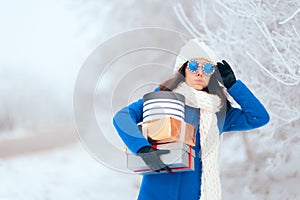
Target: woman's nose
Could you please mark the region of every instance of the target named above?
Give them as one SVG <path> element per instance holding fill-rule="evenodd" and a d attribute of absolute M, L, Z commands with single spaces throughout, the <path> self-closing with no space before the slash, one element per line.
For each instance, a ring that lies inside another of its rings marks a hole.
<path fill-rule="evenodd" d="M 202 70 L 197 69 L 199 70 L 196 71 L 196 76 L 202 76 L 203 74 Z"/>

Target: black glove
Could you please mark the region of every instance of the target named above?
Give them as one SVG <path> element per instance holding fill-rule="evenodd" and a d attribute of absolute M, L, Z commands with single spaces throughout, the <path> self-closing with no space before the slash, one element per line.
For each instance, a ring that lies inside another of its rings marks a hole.
<path fill-rule="evenodd" d="M 155 170 L 153 171 L 159 172 L 162 170 L 167 170 L 168 173 L 172 173 L 172 170 L 165 164 L 161 161 L 160 156 L 161 155 L 165 154 L 170 153 L 170 150 L 165 150 L 155 149 L 150 146 L 145 146 L 138 150 L 137 155 L 141 157 L 150 169 Z"/>
<path fill-rule="evenodd" d="M 224 60 L 222 60 L 222 63 L 218 62 L 217 63 L 217 67 L 221 75 L 222 79 L 222 81 L 224 85 L 227 89 L 231 87 L 236 81 L 236 78 L 233 71 L 232 70 L 232 69 L 228 63 Z"/>

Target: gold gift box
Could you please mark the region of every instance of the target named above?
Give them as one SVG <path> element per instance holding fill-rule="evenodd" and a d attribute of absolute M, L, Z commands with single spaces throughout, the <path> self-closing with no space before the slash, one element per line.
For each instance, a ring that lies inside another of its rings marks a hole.
<path fill-rule="evenodd" d="M 161 144 L 159 143 L 164 143 L 180 141 L 184 141 L 187 145 L 195 146 L 195 127 L 191 124 L 187 123 L 184 121 L 171 117 L 168 117 L 161 119 L 143 123 L 141 126 L 143 135 L 147 138 L 150 139 L 156 143 Z"/>

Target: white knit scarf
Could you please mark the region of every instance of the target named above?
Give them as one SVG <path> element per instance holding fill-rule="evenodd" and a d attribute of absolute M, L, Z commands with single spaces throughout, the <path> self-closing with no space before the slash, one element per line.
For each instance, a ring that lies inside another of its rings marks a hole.
<path fill-rule="evenodd" d="M 200 185 L 201 193 L 200 200 L 221 200 L 220 170 L 219 169 L 219 155 L 220 139 L 219 132 L 217 124 L 217 119 L 216 112 L 218 112 L 221 106 L 221 99 L 217 95 L 213 95 L 203 91 L 198 91 L 189 86 L 185 82 L 181 82 L 173 91 L 174 92 L 179 93 L 185 96 L 186 105 L 196 108 L 200 108 L 200 140 L 201 150 L 202 168 L 201 187 Z"/>

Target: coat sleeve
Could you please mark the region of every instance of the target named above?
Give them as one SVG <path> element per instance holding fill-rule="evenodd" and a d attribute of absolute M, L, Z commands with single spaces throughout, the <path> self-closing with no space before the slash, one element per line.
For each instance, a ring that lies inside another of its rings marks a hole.
<path fill-rule="evenodd" d="M 137 125 L 137 123 L 141 122 L 142 120 L 142 103 L 143 105 L 142 99 L 139 99 L 139 100 L 133 103 L 117 112 L 113 118 L 113 124 L 119 135 L 128 148 L 134 153 L 138 153 L 137 152 L 141 147 L 146 146 L 151 146 L 150 144 L 142 134 Z"/>
<path fill-rule="evenodd" d="M 261 103 L 247 87 L 247 86 L 239 80 L 229 89 L 228 88 L 228 92 L 240 106 L 242 108 L 232 108 L 226 113 L 225 121 L 222 132 L 236 131 L 240 131 L 249 130 L 260 127 L 268 123 L 270 119 L 269 115 L 267 111 Z"/>

